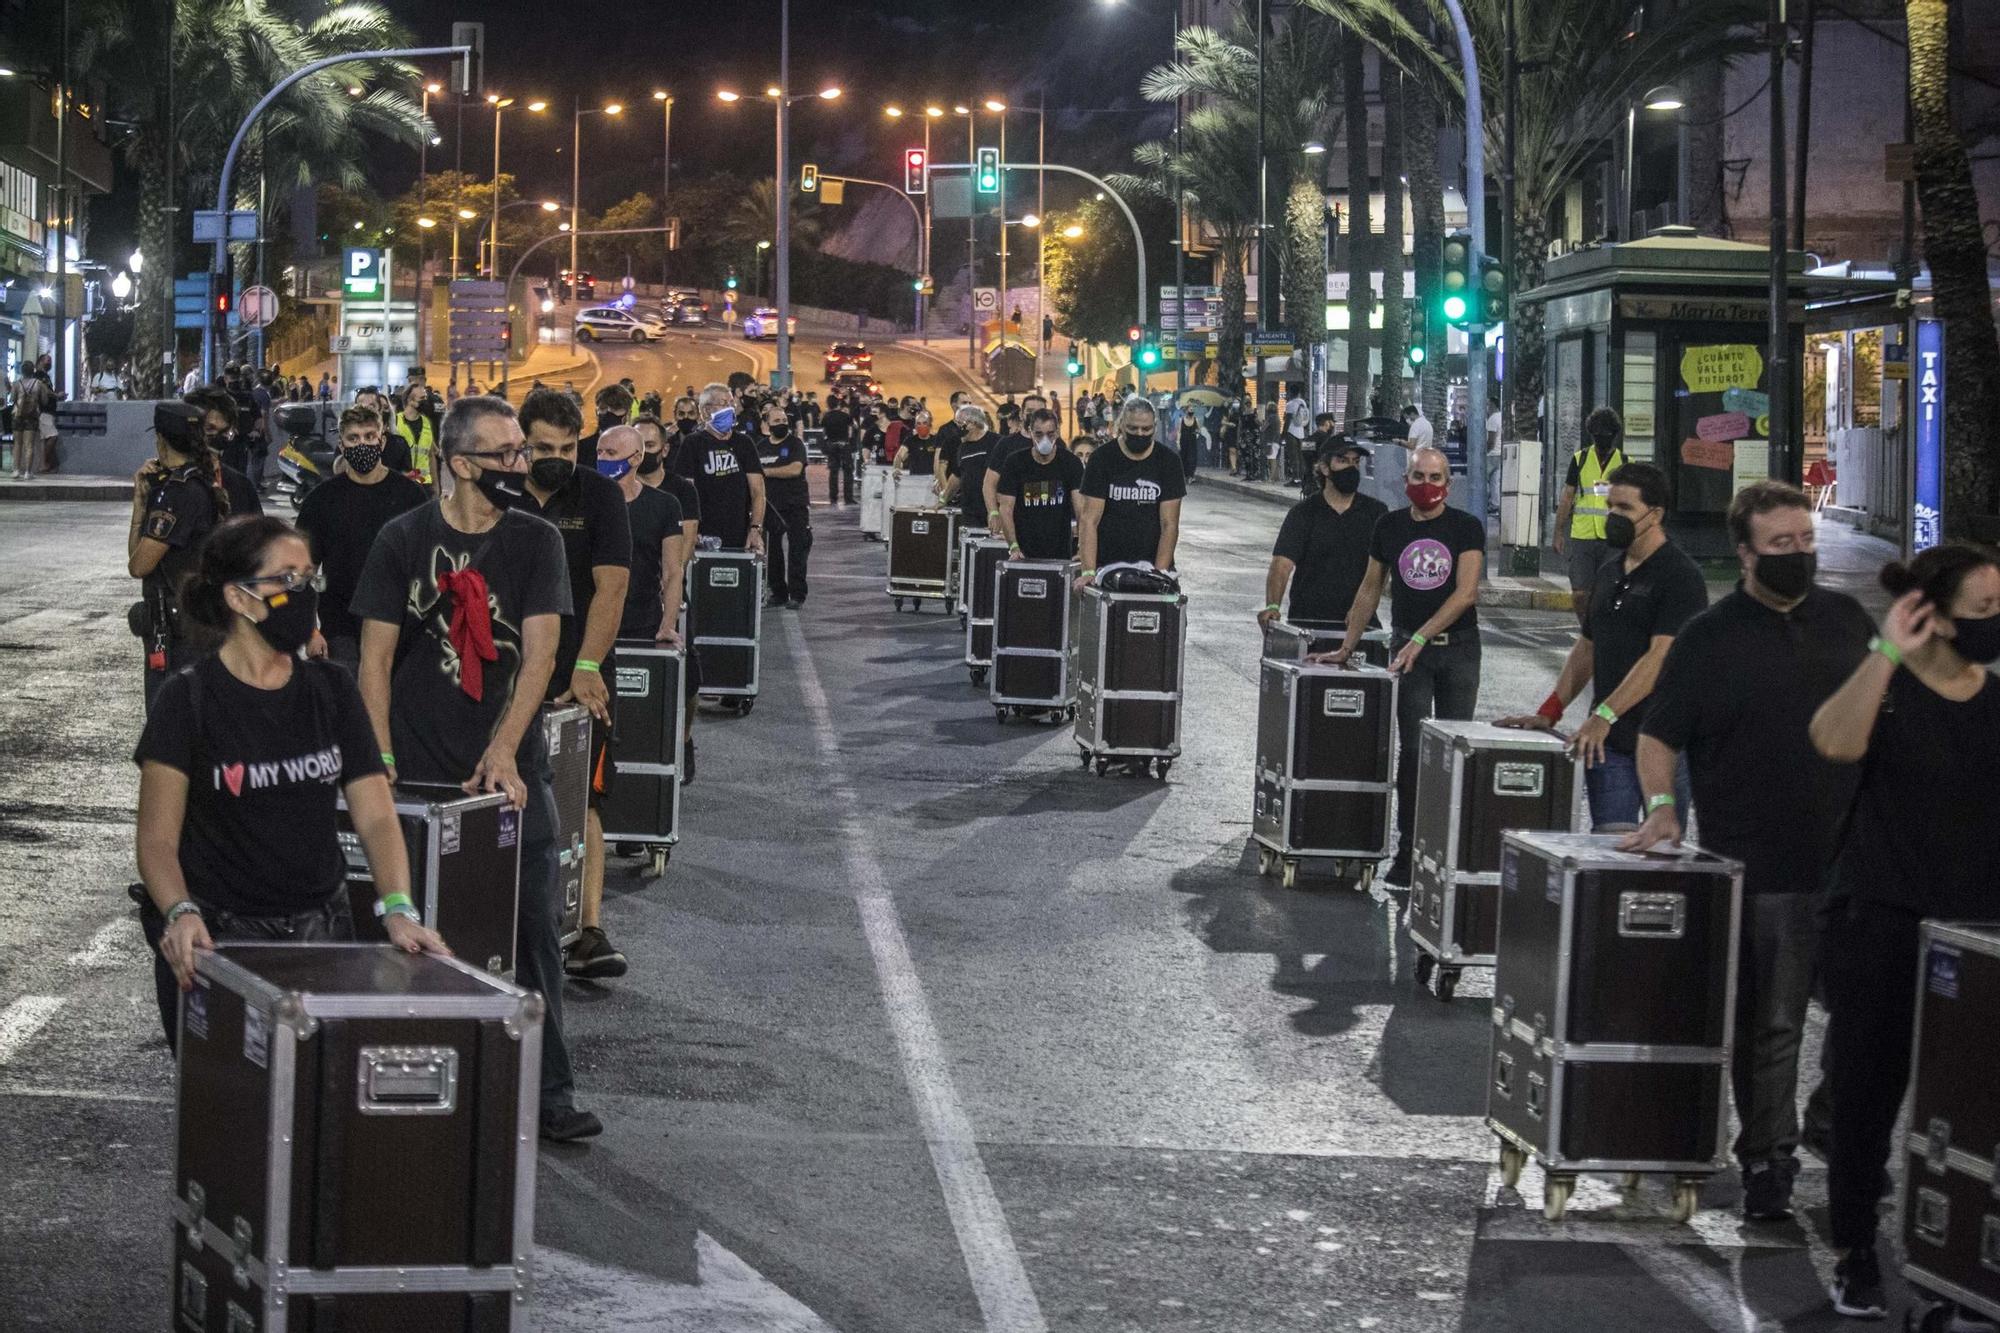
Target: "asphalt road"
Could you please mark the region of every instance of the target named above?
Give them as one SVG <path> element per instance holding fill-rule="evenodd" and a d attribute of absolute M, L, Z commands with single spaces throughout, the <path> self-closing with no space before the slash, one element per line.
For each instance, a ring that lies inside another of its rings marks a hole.
<path fill-rule="evenodd" d="M 1257 638 L 1250 620 L 1278 509 L 1197 486 L 1187 505 L 1182 559 L 1191 599 L 1185 753 L 1168 784 L 1085 775 L 1066 730 L 998 724 L 961 664 L 957 620 L 893 612 L 882 590 L 883 548 L 859 539 L 849 510 L 821 510 L 809 606 L 766 615 L 763 698 L 749 717 L 702 716 L 700 782 L 686 793 L 683 841 L 663 882 L 614 864 L 604 919 L 634 965 L 621 982 L 572 988 L 568 1012 L 581 1101 L 608 1122 L 595 1144 L 543 1153 L 537 1327 L 550 1330 L 805 1331 L 1468 1329 L 1797 1330 L 1837 1326 L 1824 1307 L 1823 1173 L 1808 1164 L 1798 1225 L 1743 1227 L 1732 1177 L 1714 1180 L 1692 1225 L 1673 1225 L 1657 1185 L 1627 1200 L 1610 1182 L 1588 1181 L 1559 1226 L 1499 1186 L 1482 1120 L 1490 988 L 1471 973 L 1449 1006 L 1415 989 L 1396 896 L 1282 889 L 1256 877 L 1247 839 Z M 123 628 L 122 505 L 0 505 L 0 963 L 0 1329 L 164 1329 L 172 1073 L 156 1028 L 142 947 L 128 907 L 139 649 Z M 1567 640 L 1564 615 L 1491 612 L 1480 715 L 1528 709 L 1545 694 Z M 644 352 L 687 373 L 727 354 L 692 340 Z"/>

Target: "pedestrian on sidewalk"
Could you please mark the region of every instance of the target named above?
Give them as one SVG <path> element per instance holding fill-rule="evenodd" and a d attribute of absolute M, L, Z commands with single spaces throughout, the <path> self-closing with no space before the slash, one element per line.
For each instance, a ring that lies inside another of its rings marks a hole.
<path fill-rule="evenodd" d="M 1814 715 L 1809 735 L 1820 758 L 1860 768 L 1860 784 L 1831 873 L 1819 959 L 1831 1015 L 1832 1139 L 1828 1181 L 1832 1246 L 1840 1253 L 1831 1290 L 1836 1313 L 1852 1318 L 1881 1318 L 1887 1312 L 1875 1248 L 1880 1199 L 1887 1191 L 1893 1132 L 1910 1073 L 1922 920 L 2000 921 L 2000 843 L 1986 814 L 1987 795 L 2000 783 L 2000 689 L 1987 667 L 2000 657 L 2000 552 L 1967 542 L 1950 542 L 1883 568 L 1880 582 L 1896 598 L 1860 666 Z"/>
<path fill-rule="evenodd" d="M 1471 513 L 1448 507 L 1450 464 L 1443 451 L 1428 449 L 1412 454 L 1405 485 L 1409 506 L 1387 511 L 1374 526 L 1366 575 L 1347 615 L 1343 647 L 1316 659 L 1343 665 L 1357 650 L 1386 590 L 1391 590 L 1391 669 L 1402 677 L 1397 693 L 1398 753 L 1407 759 L 1397 765 L 1399 849 L 1385 878 L 1387 884 L 1408 887 L 1410 880 L 1418 743 L 1425 719 L 1470 720 L 1476 708 L 1481 668 L 1477 602 L 1485 549 L 1485 527 Z"/>
<path fill-rule="evenodd" d="M 1731 1081 L 1741 1130 L 1733 1148 L 1742 1170 L 1744 1217 L 1755 1222 L 1789 1218 L 1800 1131 L 1796 1107 L 1799 1056 L 1812 980 L 1816 908 L 1859 775 L 1851 765 L 1830 763 L 1815 752 L 1808 730 L 1816 710 L 1860 665 L 1875 627 L 1854 598 L 1816 586 L 1815 528 L 1810 502 L 1800 489 L 1782 482 L 1760 480 L 1737 492 L 1727 516 L 1744 576 L 1741 586 L 1684 625 L 1665 660 L 1635 754 L 1647 812 L 1642 827 L 1619 844 L 1633 852 L 1679 841 L 1686 821 L 1673 788 L 1678 757 L 1687 755 L 1704 847 L 1745 864 Z"/>
<path fill-rule="evenodd" d="M 1600 407 L 1591 412 L 1585 422 L 1586 444 L 1571 457 L 1558 504 L 1553 542 L 1557 554 L 1566 558 L 1574 610 L 1580 623 L 1586 620 L 1597 573 L 1607 555 L 1605 537 L 1611 474 L 1627 462 L 1618 444 L 1623 422 L 1612 408 Z"/>
<path fill-rule="evenodd" d="M 42 414 L 53 411 L 54 397 L 52 388 L 36 366 L 30 366 L 23 370 L 13 389 L 13 480 L 28 481 L 33 475 L 38 457 Z"/>

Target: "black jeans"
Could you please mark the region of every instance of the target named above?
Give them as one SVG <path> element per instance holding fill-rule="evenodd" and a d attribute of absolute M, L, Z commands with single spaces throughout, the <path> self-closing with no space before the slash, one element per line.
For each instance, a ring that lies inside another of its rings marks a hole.
<path fill-rule="evenodd" d="M 1818 932 L 1815 893 L 1761 893 L 1744 897 L 1738 962 L 1732 1088 L 1741 1128 L 1734 1149 L 1740 1164 L 1793 1159 L 1800 1140 L 1796 1101 L 1799 1061 L 1813 980 L 1813 960 Z"/>
<path fill-rule="evenodd" d="M 1833 1139 L 1828 1177 L 1831 1242 L 1838 1251 L 1873 1244 L 1893 1134 L 1909 1076 L 1920 951 L 1918 916 L 1863 903 L 1849 903 L 1830 912 L 1820 947 L 1820 966 L 1831 1014 L 1827 1038 L 1834 1054 L 1831 1071 Z"/>
<path fill-rule="evenodd" d="M 1417 758 L 1423 721 L 1434 716 L 1446 720 L 1471 720 L 1476 706 L 1480 680 L 1481 648 L 1475 631 L 1469 637 L 1454 632 L 1446 643 L 1427 646 L 1400 680 L 1397 701 L 1398 744 L 1396 785 L 1398 801 L 1399 861 L 1413 854 L 1412 833 L 1417 776 Z M 1409 637 L 1399 632 L 1392 635 L 1391 657 L 1406 645 Z"/>
<path fill-rule="evenodd" d="M 561 900 L 557 885 L 556 819 L 552 770 L 545 753 L 520 771 L 527 790 L 527 805 L 523 811 L 515 984 L 541 993 L 546 1004 L 541 1053 L 540 1111 L 545 1116 L 572 1107 L 575 1081 L 562 1025 L 564 975 L 560 937 Z"/>
<path fill-rule="evenodd" d="M 826 461 L 829 504 L 842 503 L 853 504 L 857 502 L 857 477 L 855 451 L 851 446 L 829 446 L 826 451 Z"/>
<path fill-rule="evenodd" d="M 807 595 L 807 566 L 813 538 L 808 502 L 802 499 L 768 506 L 765 526 L 767 549 L 767 585 L 772 599 L 804 601 Z"/>
<path fill-rule="evenodd" d="M 345 886 L 319 907 L 300 913 L 274 916 L 254 916 L 230 912 L 204 902 L 199 894 L 190 894 L 201 907 L 204 923 L 213 942 L 280 942 L 285 943 L 344 942 L 353 939 L 353 926 Z M 159 948 L 166 927 L 164 918 L 140 885 L 133 885 L 133 895 L 140 903 L 141 927 L 153 957 L 153 970 L 158 1008 L 170 1051 L 177 1051 L 180 987 Z"/>

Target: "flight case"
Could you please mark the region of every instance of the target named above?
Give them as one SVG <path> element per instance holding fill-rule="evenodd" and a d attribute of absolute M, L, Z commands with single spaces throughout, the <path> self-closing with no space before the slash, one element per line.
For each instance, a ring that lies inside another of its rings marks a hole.
<path fill-rule="evenodd" d="M 764 589 L 764 556 L 746 550 L 698 550 L 686 583 L 688 592 L 687 641 L 698 655 L 701 669 L 699 698 L 719 701 L 723 706 L 747 715 L 759 694 L 761 617 Z"/>
<path fill-rule="evenodd" d="M 411 898 L 425 925 L 443 936 L 456 955 L 501 977 L 514 975 L 519 904 L 520 813 L 512 808 L 503 792 L 469 795 L 452 785 L 403 784 L 392 789 L 392 800 L 403 830 L 409 860 Z M 356 940 L 387 942 L 386 928 L 373 910 L 379 896 L 359 837 L 352 829 L 344 793 L 337 797 L 340 844 L 347 862 L 346 880 Z"/>
<path fill-rule="evenodd" d="M 1740 864 L 1689 846 L 1670 854 L 1619 852 L 1617 835 L 1509 831 L 1504 836 L 1486 1124 L 1499 1136 L 1502 1181 L 1511 1189 L 1531 1154 L 1545 1167 L 1544 1216 L 1560 1220 L 1581 1171 L 1624 1173 L 1633 1186 L 1641 1173 L 1674 1176 L 1672 1217 L 1685 1222 L 1693 1213 L 1702 1179 L 1731 1165 L 1727 1123 L 1742 877 Z"/>
<path fill-rule="evenodd" d="M 556 880 L 561 908 L 558 939 L 566 947 L 579 937 L 587 821 L 591 782 L 592 716 L 583 704 L 544 704 L 540 714 L 552 776 L 555 819 Z"/>
<path fill-rule="evenodd" d="M 900 613 L 906 598 L 915 610 L 926 599 L 940 600 L 947 615 L 953 611 L 957 596 L 957 532 L 960 513 L 956 508 L 925 508 L 897 507 L 890 514 L 888 544 L 888 574 L 886 591 Z"/>
<path fill-rule="evenodd" d="M 1565 740 L 1551 732 L 1502 728 L 1488 723 L 1425 720 L 1416 755 L 1403 758 L 1418 765 L 1413 826 L 1412 891 L 1407 930 L 1416 947 L 1415 978 L 1419 985 L 1434 984 L 1438 997 L 1449 1002 L 1463 968 L 1493 966 L 1497 920 L 1502 832 L 1508 830 L 1569 832 L 1575 828 L 1583 786 Z"/>
<path fill-rule="evenodd" d="M 636 845 L 649 855 L 651 875 L 662 875 L 679 836 L 680 764 L 684 726 L 684 654 L 680 648 L 645 641 L 620 641 L 615 647 L 611 684 L 617 710 L 609 754 L 613 772 L 608 792 L 601 798 L 599 812 L 606 840 L 624 852 L 628 845 Z"/>
<path fill-rule="evenodd" d="M 1267 659 L 1302 661 L 1307 655 L 1337 650 L 1345 640 L 1344 623 L 1324 621 L 1292 621 L 1278 620 L 1265 627 L 1262 656 Z M 1364 632 L 1355 657 L 1350 659 L 1356 664 L 1387 668 L 1390 658 L 1388 632 L 1378 627 Z"/>
<path fill-rule="evenodd" d="M 1364 890 L 1372 880 L 1376 862 L 1393 852 L 1397 677 L 1375 666 L 1341 667 L 1267 658 L 1261 662 L 1252 836 L 1257 845 L 1260 876 L 1281 867 L 1284 886 L 1296 887 L 1302 860 L 1331 860 L 1335 879 Z"/>
<path fill-rule="evenodd" d="M 880 541 L 885 540 L 889 493 L 893 468 L 886 464 L 866 464 L 861 469 L 859 483 L 859 527 L 864 538 Z"/>
<path fill-rule="evenodd" d="M 1113 763 L 1135 759 L 1142 772 L 1150 762 L 1162 780 L 1180 751 L 1180 721 L 1186 628 L 1186 597 L 1180 592 L 1120 592 L 1094 584 L 1082 590 L 1073 624 L 1072 643 L 1078 694 L 1074 733 L 1084 767 L 1103 775 Z"/>
<path fill-rule="evenodd" d="M 997 569 L 1008 556 L 1008 544 L 1002 539 L 990 536 L 986 529 L 962 529 L 959 559 L 960 579 L 959 608 L 966 634 L 964 658 L 973 685 L 983 687 L 993 664 L 994 626 Z"/>
<path fill-rule="evenodd" d="M 988 693 L 1000 723 L 1014 713 L 1055 712 L 1065 721 L 1075 716 L 1076 693 L 1069 652 L 1073 598 L 1070 590 L 1081 568 L 1074 560 L 1002 560 L 995 572 L 992 673 Z"/>
<path fill-rule="evenodd" d="M 2000 1067 L 1993 1059 L 1994 1032 L 2000 1023 L 2000 927 L 1925 921 L 1921 927 L 1921 965 L 1919 970 L 1909 1138 L 1906 1142 L 1902 1208 L 1904 1275 L 1912 1285 L 1945 1303 L 1913 1315 L 1910 1326 L 1924 1333 L 1944 1333 L 1956 1310 L 1988 1320 L 2000 1320 L 2000 1164 Z"/>
<path fill-rule="evenodd" d="M 460 962 L 378 945 L 225 945 L 197 953 L 195 985 L 182 998 L 177 1063 L 171 1302 L 174 1333 L 400 1333 L 404 1330 L 525 1330 L 529 1329 L 543 999 Z"/>

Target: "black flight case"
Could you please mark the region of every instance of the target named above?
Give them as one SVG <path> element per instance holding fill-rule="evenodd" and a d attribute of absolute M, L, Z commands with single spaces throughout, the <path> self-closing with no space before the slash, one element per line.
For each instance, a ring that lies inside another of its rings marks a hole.
<path fill-rule="evenodd" d="M 441 934 L 457 956 L 496 975 L 510 978 L 514 975 L 518 916 L 521 817 L 503 793 L 469 795 L 454 785 L 401 784 L 391 795 L 403 830 L 409 862 L 412 900 L 425 925 Z M 360 839 L 351 826 L 344 795 L 338 797 L 339 839 L 347 861 L 346 881 L 357 940 L 386 942 L 389 936 L 374 910 L 378 895 Z"/>
<path fill-rule="evenodd" d="M 1083 589 L 1073 623 L 1072 648 L 1078 695 L 1074 734 L 1084 767 L 1102 776 L 1114 763 L 1130 763 L 1142 773 L 1150 765 L 1162 781 L 1180 752 L 1181 714 L 1186 628 L 1186 597 L 1180 592 L 1118 592 L 1096 583 Z"/>
<path fill-rule="evenodd" d="M 680 766 L 684 728 L 684 655 L 681 649 L 653 642 L 621 641 L 616 645 L 611 683 L 616 710 L 609 755 L 612 771 L 608 792 L 601 798 L 599 811 L 606 840 L 624 855 L 629 847 L 643 852 L 650 858 L 650 873 L 656 877 L 663 873 L 679 838 Z"/>
<path fill-rule="evenodd" d="M 997 720 L 1005 723 L 1011 714 L 1052 713 L 1061 721 L 1073 720 L 1076 708 L 1076 690 L 1069 649 L 1074 598 L 1071 589 L 1081 567 L 1073 560 L 1004 560 L 996 566 L 992 637 L 993 671 L 988 685 Z"/>
<path fill-rule="evenodd" d="M 561 908 L 558 939 L 565 948 L 579 937 L 589 800 L 592 777 L 590 761 L 593 719 L 584 704 L 550 704 L 545 704 L 540 714 L 552 775 L 555 817 L 556 880 Z"/>
<path fill-rule="evenodd" d="M 1544 1216 L 1561 1219 L 1581 1171 L 1621 1173 L 1629 1190 L 1645 1173 L 1673 1176 L 1672 1218 L 1683 1222 L 1693 1215 L 1702 1179 L 1730 1167 L 1727 1082 L 1731 1055 L 1741 897 L 1741 865 L 1689 846 L 1668 854 L 1619 852 L 1617 834 L 1509 832 L 1504 835 L 1487 1124 L 1499 1136 L 1502 1184 L 1513 1188 L 1530 1154 L 1544 1167 Z"/>
<path fill-rule="evenodd" d="M 1262 656 L 1266 659 L 1302 661 L 1307 655 L 1338 650 L 1345 638 L 1345 625 L 1341 622 L 1300 620 L 1278 620 L 1265 627 Z M 1378 628 L 1372 628 L 1364 632 L 1356 655 L 1350 662 L 1386 668 L 1390 660 L 1388 631 Z"/>
<path fill-rule="evenodd" d="M 515 1331 L 530 1328 L 542 999 L 461 962 L 405 953 L 385 945 L 226 945 L 197 955 L 195 986 L 182 997 L 177 1073 L 171 1298 L 174 1333 L 401 1333 L 405 1330 Z"/>
<path fill-rule="evenodd" d="M 1330 862 L 1334 880 L 1365 890 L 1372 880 L 1377 861 L 1393 852 L 1397 677 L 1375 666 L 1340 667 L 1267 657 L 1261 663 L 1252 831 L 1261 876 L 1281 868 L 1284 887 L 1296 887 L 1303 861 Z"/>
<path fill-rule="evenodd" d="M 1509 729 L 1483 722 L 1425 720 L 1417 755 L 1404 758 L 1418 765 L 1415 798 L 1409 936 L 1416 947 L 1415 976 L 1418 985 L 1434 984 L 1437 997 L 1450 1001 L 1463 968 L 1494 965 L 1503 830 L 1570 832 L 1576 827 L 1583 786 L 1565 740 L 1551 732 Z"/>
<path fill-rule="evenodd" d="M 957 573 L 959 509 L 947 507 L 897 507 L 891 510 L 888 527 L 887 592 L 899 613 L 907 599 L 915 610 L 928 598 L 942 602 L 946 615 L 954 611 L 958 594 Z"/>
<path fill-rule="evenodd" d="M 1903 1176 L 1903 1274 L 1913 1286 L 1943 1302 L 1912 1313 L 1909 1326 L 1923 1333 L 1944 1333 L 1958 1314 L 2000 1322 L 2000 1064 L 1994 1060 L 1995 1031 L 2000 1029 L 2000 927 L 1927 921 L 1922 925 L 1910 1120 Z"/>
<path fill-rule="evenodd" d="M 996 586 L 997 569 L 1008 557 L 1008 543 L 983 529 L 963 530 L 960 551 L 960 611 L 966 634 L 964 659 L 973 685 L 984 688 L 993 662 Z"/>
<path fill-rule="evenodd" d="M 688 597 L 686 640 L 697 654 L 701 670 L 699 698 L 717 701 L 739 713 L 748 714 L 759 692 L 761 619 L 764 590 L 764 556 L 746 550 L 698 550 L 686 582 Z"/>

